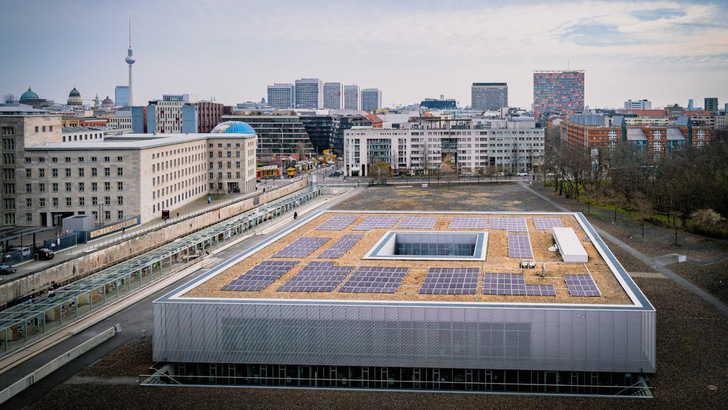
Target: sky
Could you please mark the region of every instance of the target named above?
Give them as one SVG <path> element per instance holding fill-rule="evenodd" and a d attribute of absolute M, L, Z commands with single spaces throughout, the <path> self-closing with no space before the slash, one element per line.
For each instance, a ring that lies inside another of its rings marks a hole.
<path fill-rule="evenodd" d="M 14 94 L 17 99 L 30 86 L 41 97 L 64 103 L 74 85 L 85 99 L 114 97 L 115 85 L 127 85 L 128 23 L 131 18 L 135 104 L 140 105 L 168 94 L 191 94 L 228 105 L 267 98 L 267 84 L 292 83 L 298 78 L 315 78 L 382 90 L 384 106 L 409 105 L 427 98 L 455 98 L 460 106 L 469 105 L 472 82 L 508 82 L 509 105 L 530 108 L 533 100 L 533 71 L 543 70 L 585 69 L 585 104 L 592 108 L 622 107 L 627 99 L 649 99 L 655 108 L 676 103 L 686 107 L 689 98 L 701 107 L 705 97 L 718 97 L 721 108 L 728 100 L 728 1 L 605 1 L 375 0 L 366 1 L 266 0 L 90 1 L 0 0 L 0 95 Z"/>

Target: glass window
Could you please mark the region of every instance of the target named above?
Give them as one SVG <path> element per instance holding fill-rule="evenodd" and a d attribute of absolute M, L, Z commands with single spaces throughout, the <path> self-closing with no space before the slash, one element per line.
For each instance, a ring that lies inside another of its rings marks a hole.
<path fill-rule="evenodd" d="M 111 205 L 111 197 L 107 196 L 103 199 L 105 199 L 105 204 L 107 205 Z"/>
<path fill-rule="evenodd" d="M 96 197 L 92 197 L 92 205 L 98 205 L 98 198 Z"/>
<path fill-rule="evenodd" d="M 92 177 L 96 177 L 97 175 L 97 168 L 91 168 L 91 171 Z"/>
<path fill-rule="evenodd" d="M 104 182 L 105 191 L 109 191 L 111 189 L 110 186 L 110 182 Z"/>
<path fill-rule="evenodd" d="M 72 205 L 72 198 L 66 198 L 66 205 L 67 207 L 71 207 Z"/>
<path fill-rule="evenodd" d="M 54 192 L 58 192 L 59 188 L 59 187 L 58 183 L 52 183 L 52 191 Z"/>
<path fill-rule="evenodd" d="M 79 197 L 79 206 L 85 206 L 85 198 L 83 197 Z"/>
<path fill-rule="evenodd" d="M 123 182 L 117 182 L 117 189 L 120 191 L 124 190 L 123 189 Z"/>

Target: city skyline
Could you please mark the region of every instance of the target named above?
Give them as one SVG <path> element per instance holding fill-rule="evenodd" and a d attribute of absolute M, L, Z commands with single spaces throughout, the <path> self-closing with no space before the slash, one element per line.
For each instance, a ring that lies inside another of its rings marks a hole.
<path fill-rule="evenodd" d="M 135 65 L 134 94 L 138 105 L 170 93 L 191 93 L 229 105 L 267 97 L 267 85 L 299 78 L 318 78 L 322 81 L 379 88 L 384 94 L 383 106 L 407 105 L 440 95 L 457 100 L 459 106 L 469 105 L 472 82 L 508 82 L 509 104 L 530 109 L 533 99 L 533 71 L 543 70 L 585 69 L 585 104 L 590 107 L 622 107 L 625 100 L 649 99 L 655 108 L 673 104 L 687 105 L 689 98 L 701 105 L 705 98 L 717 97 L 721 108 L 728 100 L 728 85 L 723 78 L 728 69 L 728 5 L 720 1 L 669 2 L 560 2 L 521 1 L 503 5 L 493 2 L 459 2 L 457 8 L 435 1 L 375 2 L 372 7 L 363 8 L 355 20 L 340 18 L 350 12 L 351 2 L 302 4 L 288 1 L 259 1 L 174 4 L 132 1 L 110 5 L 84 1 L 68 4 L 43 2 L 0 4 L 3 37 L 14 39 L 0 44 L 0 51 L 9 61 L 0 80 L 0 93 L 19 96 L 30 86 L 42 98 L 63 102 L 75 84 L 87 105 L 95 95 L 114 95 L 114 87 L 127 84 L 128 65 L 122 60 L 128 46 L 128 19 L 133 25 Z"/>

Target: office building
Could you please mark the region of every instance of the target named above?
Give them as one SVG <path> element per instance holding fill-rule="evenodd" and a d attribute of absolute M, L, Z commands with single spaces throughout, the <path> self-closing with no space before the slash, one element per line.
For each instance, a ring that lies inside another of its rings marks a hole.
<path fill-rule="evenodd" d="M 303 78 L 295 81 L 294 93 L 295 95 L 295 108 L 310 109 L 318 109 L 322 107 L 323 101 L 322 82 L 317 78 Z"/>
<path fill-rule="evenodd" d="M 473 83 L 471 89 L 471 107 L 473 110 L 486 111 L 498 111 L 502 108 L 508 106 L 508 88 L 507 83 L 491 82 L 487 82 L 483 83 Z"/>
<path fill-rule="evenodd" d="M 361 110 L 373 112 L 382 108 L 382 93 L 379 89 L 375 88 L 368 88 L 361 90 Z"/>
<path fill-rule="evenodd" d="M 584 70 L 571 70 L 569 71 L 540 71 L 534 72 L 534 103 L 533 108 L 535 121 L 542 121 L 541 115 L 547 112 L 560 113 L 567 113 L 580 112 L 584 110 Z"/>
<path fill-rule="evenodd" d="M 481 174 L 488 168 L 506 174 L 534 171 L 544 163 L 544 128 L 536 128 L 531 117 L 515 117 L 507 120 L 477 123 L 469 119 L 448 120 L 432 119 L 420 124 L 413 124 L 407 129 L 356 127 L 344 132 L 344 162 L 346 176 L 368 176 L 371 165 L 377 162 L 388 163 L 393 173 L 410 175 L 455 174 Z"/>
<path fill-rule="evenodd" d="M 343 88 L 344 89 L 343 108 L 347 110 L 360 110 L 360 87 L 356 85 L 344 85 Z"/>
<path fill-rule="evenodd" d="M 342 109 L 343 92 L 343 88 L 341 82 L 327 82 L 323 84 L 323 109 L 338 110 Z"/>
<path fill-rule="evenodd" d="M 704 105 L 704 109 L 705 111 L 718 112 L 719 108 L 718 102 L 718 98 L 714 97 L 708 97 L 710 98 L 705 98 Z"/>
<path fill-rule="evenodd" d="M 152 136 L 148 134 L 129 134 L 112 136 L 110 130 L 77 128 L 62 130 L 60 116 L 21 105 L 0 106 L 0 128 L 4 141 L 2 154 L 15 159 L 3 165 L 4 178 L 2 191 L 3 225 L 28 226 L 44 226 L 57 225 L 61 218 L 74 215 L 94 215 L 97 224 L 101 225 L 137 217 L 144 223 L 161 216 L 161 210 L 175 210 L 210 193 L 247 192 L 255 190 L 255 161 L 256 139 L 253 129 L 244 123 L 224 127 L 207 134 L 169 134 Z"/>
<path fill-rule="evenodd" d="M 456 109 L 456 100 L 452 99 L 438 99 L 440 100 L 427 98 L 420 102 L 420 108 L 434 109 L 439 110 L 452 110 Z"/>
<path fill-rule="evenodd" d="M 129 86 L 115 86 L 115 105 L 119 107 L 126 107 L 130 106 L 129 103 Z"/>
<path fill-rule="evenodd" d="M 630 99 L 624 103 L 624 110 L 652 110 L 652 102 L 645 99 L 635 101 Z"/>
<path fill-rule="evenodd" d="M 430 391 L 596 395 L 634 397 L 648 392 L 648 376 L 656 372 L 656 311 L 582 213 L 539 213 L 371 211 L 359 209 L 314 212 L 258 245 L 235 256 L 218 267 L 154 301 L 153 360 L 158 370 L 148 383 L 336 389 Z M 550 250 L 556 241 L 559 251 Z"/>
<path fill-rule="evenodd" d="M 276 83 L 272 85 L 267 86 L 268 104 L 271 108 L 280 109 L 290 109 L 294 107 L 295 97 L 293 84 L 283 83 Z"/>
<path fill-rule="evenodd" d="M 197 133 L 207 133 L 211 132 L 213 128 L 221 122 L 224 109 L 224 104 L 210 101 L 200 101 L 195 104 L 197 113 Z"/>
<path fill-rule="evenodd" d="M 247 123 L 255 130 L 258 139 L 256 157 L 263 157 L 301 155 L 309 158 L 315 156 L 316 152 L 303 124 L 298 115 L 255 115 L 232 114 L 223 116 L 223 121 L 241 121 Z"/>
<path fill-rule="evenodd" d="M 198 123 L 196 102 L 196 98 L 187 93 L 181 95 L 163 95 L 162 100 L 150 101 L 147 107 L 147 132 L 154 133 L 198 133 Z"/>

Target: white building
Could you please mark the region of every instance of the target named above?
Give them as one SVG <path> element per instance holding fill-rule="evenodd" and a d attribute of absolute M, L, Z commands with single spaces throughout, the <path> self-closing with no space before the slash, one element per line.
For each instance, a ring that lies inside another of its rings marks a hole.
<path fill-rule="evenodd" d="M 193 104 L 197 102 L 196 96 L 188 94 L 182 94 L 180 95 L 163 95 L 162 100 L 150 101 L 147 110 L 147 128 L 149 133 L 173 133 L 196 132 L 197 128 L 196 108 Z M 184 120 L 196 122 L 185 128 Z M 194 112 L 190 112 L 185 118 L 184 114 L 186 109 Z"/>
<path fill-rule="evenodd" d="M 648 110 L 652 109 L 652 102 L 645 99 L 635 101 L 630 99 L 624 103 L 624 108 L 630 110 Z"/>
<path fill-rule="evenodd" d="M 341 82 L 324 82 L 323 85 L 323 108 L 325 109 L 338 110 L 342 109 L 343 92 L 343 88 Z"/>
<path fill-rule="evenodd" d="M 514 118 L 508 120 L 476 122 L 470 119 L 446 120 L 431 120 L 411 125 L 409 129 L 377 129 L 369 127 L 355 127 L 344 132 L 344 160 L 346 176 L 367 176 L 371 165 L 380 162 L 388 163 L 393 173 L 415 175 L 445 173 L 478 174 L 489 170 L 506 174 L 529 172 L 542 165 L 544 154 L 544 129 L 535 127 L 534 118 Z"/>
<path fill-rule="evenodd" d="M 374 111 L 382 108 L 382 93 L 380 89 L 374 88 L 367 88 L 362 90 L 361 91 L 361 109 L 365 111 Z"/>
<path fill-rule="evenodd" d="M 343 103 L 343 108 L 347 110 L 360 110 L 360 90 L 359 86 L 355 85 L 344 85 L 343 88 L 344 92 Z"/>

